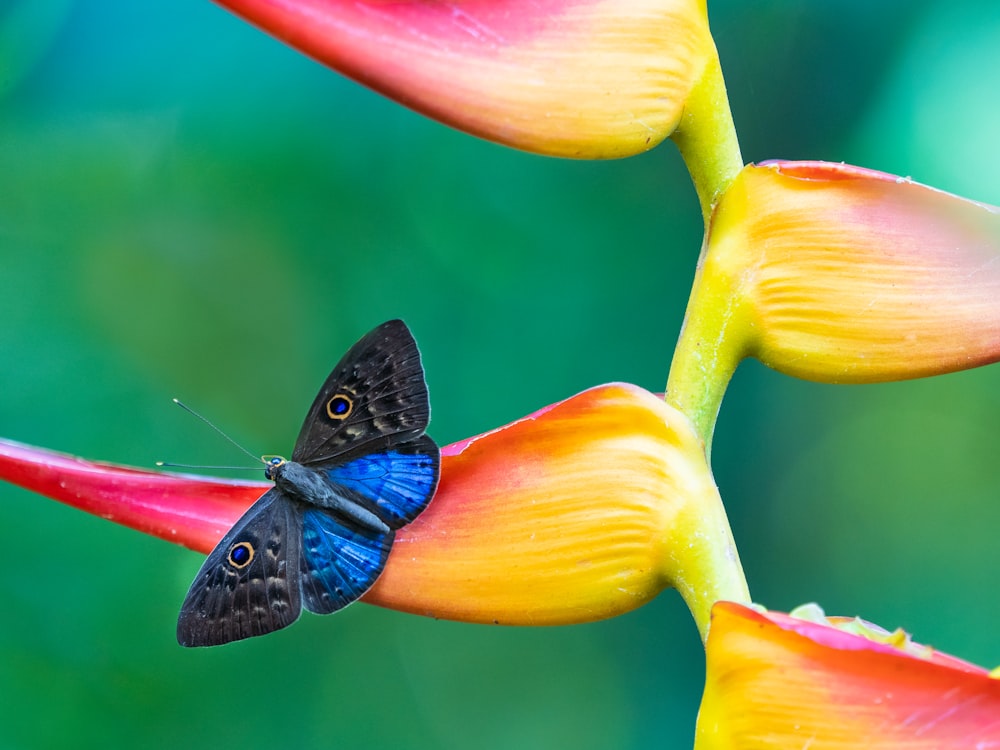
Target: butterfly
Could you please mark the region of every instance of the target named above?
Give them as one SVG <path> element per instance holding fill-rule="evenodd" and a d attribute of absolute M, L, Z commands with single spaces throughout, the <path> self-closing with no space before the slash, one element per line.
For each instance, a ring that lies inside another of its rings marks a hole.
<path fill-rule="evenodd" d="M 320 615 L 335 612 L 356 600 L 372 586 L 384 568 L 396 531 L 412 521 L 430 504 L 439 478 L 440 450 L 425 432 L 430 414 L 428 393 L 417 345 L 408 327 L 399 319 L 382 324 L 359 340 L 333 369 L 306 416 L 289 461 L 276 456 L 266 460 L 265 475 L 276 483 L 249 508 L 209 555 L 189 588 L 178 617 L 177 638 L 182 646 L 210 646 L 262 635 L 288 626 L 299 618 L 303 608 Z"/>

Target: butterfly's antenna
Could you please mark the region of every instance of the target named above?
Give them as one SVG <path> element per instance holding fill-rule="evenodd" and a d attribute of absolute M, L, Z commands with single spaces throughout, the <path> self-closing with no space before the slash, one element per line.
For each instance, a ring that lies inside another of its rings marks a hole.
<path fill-rule="evenodd" d="M 256 462 L 261 463 L 265 462 L 263 458 L 256 456 L 242 446 L 207 418 L 194 410 L 176 398 L 172 398 L 173 402 L 189 413 L 203 422 L 246 455 L 250 456 Z M 170 466 L 182 468 L 196 468 L 219 469 L 231 468 L 248 469 L 252 467 L 216 467 L 206 466 L 202 467 L 178 464 L 169 464 L 161 462 L 156 463 L 160 466 Z"/>
<path fill-rule="evenodd" d="M 160 461 L 156 461 L 155 465 L 159 467 L 170 468 L 200 469 L 217 470 L 259 471 L 259 467 L 236 466 L 214 465 L 188 464 Z"/>

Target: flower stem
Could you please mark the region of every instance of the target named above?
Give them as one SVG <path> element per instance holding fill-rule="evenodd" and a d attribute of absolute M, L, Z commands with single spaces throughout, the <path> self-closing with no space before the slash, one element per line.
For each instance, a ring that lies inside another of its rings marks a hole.
<path fill-rule="evenodd" d="M 717 417 L 724 394 L 737 365 L 745 357 L 742 348 L 733 347 L 733 338 L 727 332 L 744 314 L 740 303 L 725 290 L 719 290 L 715 284 L 706 287 L 701 283 L 703 274 L 699 267 L 670 369 L 666 390 L 666 401 L 689 418 L 705 445 L 706 455 L 710 456 L 712 438 Z"/>
<path fill-rule="evenodd" d="M 714 501 L 691 509 L 691 520 L 681 517 L 677 519 L 672 546 L 684 552 L 678 558 L 671 582 L 688 606 L 703 642 L 708 638 L 712 608 L 717 601 L 729 601 L 749 605 L 752 601 L 747 583 L 723 504 L 716 491 Z"/>
<path fill-rule="evenodd" d="M 693 88 L 686 102 L 681 121 L 671 137 L 677 146 L 692 178 L 707 228 L 716 200 L 744 167 L 718 55 L 713 55 L 709 61 L 701 79 Z"/>
<path fill-rule="evenodd" d="M 727 329 L 735 314 L 737 303 L 725 288 L 702 289 L 701 281 L 713 211 L 719 199 L 743 168 L 742 159 L 719 60 L 716 54 L 708 63 L 701 79 L 688 98 L 680 125 L 672 136 L 689 170 L 702 210 L 705 227 L 705 239 L 685 319 L 672 362 L 666 390 L 666 401 L 692 419 L 709 455 L 714 426 L 723 395 L 742 354 L 727 346 Z"/>

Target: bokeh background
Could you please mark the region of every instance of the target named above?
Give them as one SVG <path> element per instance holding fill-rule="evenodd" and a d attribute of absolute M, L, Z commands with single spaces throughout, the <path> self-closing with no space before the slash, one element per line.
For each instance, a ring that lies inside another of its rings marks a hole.
<path fill-rule="evenodd" d="M 169 402 L 178 395 L 209 415 L 255 453 L 288 452 L 317 386 L 346 347 L 373 325 L 398 315 L 410 322 L 424 353 L 434 408 L 431 433 L 444 444 L 494 427 L 597 383 L 621 379 L 662 391 L 699 248 L 700 214 L 682 163 L 669 143 L 639 158 L 581 164 L 523 154 L 470 138 L 413 114 L 315 64 L 204 0 L 3 0 L 0 4 L 0 436 L 85 456 L 148 467 L 158 460 L 204 463 L 240 462 L 233 449 Z M 287 631 L 227 648 L 188 651 L 174 643 L 175 614 L 202 557 L 5 485 L 0 487 L 4 571 L 0 627 L 0 748 L 67 746 L 429 748 L 689 748 L 704 674 L 695 627 L 675 592 L 612 621 L 552 629 L 505 629 L 433 621 L 360 604 L 330 619 L 307 616 Z M 923 381 L 857 388 L 799 382 L 748 362 L 737 372 L 718 424 L 713 464 L 756 599 L 781 610 L 815 599 L 833 613 L 858 614 L 985 665 L 1000 664 L 998 570 L 1000 373 L 995 367 Z M 710 9 L 745 157 L 842 160 L 900 174 L 979 200 L 1000 205 L 1000 145 L 1000 14 L 993 0 L 849 2 L 712 0 Z"/>

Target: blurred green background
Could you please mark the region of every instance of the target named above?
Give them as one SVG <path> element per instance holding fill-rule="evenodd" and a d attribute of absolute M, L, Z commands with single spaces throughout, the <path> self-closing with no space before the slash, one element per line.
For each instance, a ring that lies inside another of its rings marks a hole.
<path fill-rule="evenodd" d="M 158 459 L 210 463 L 240 461 L 232 449 L 169 402 L 183 396 L 256 453 L 288 452 L 314 391 L 346 347 L 371 326 L 396 315 L 409 321 L 423 349 L 434 409 L 431 432 L 442 444 L 484 431 L 597 383 L 621 379 L 662 391 L 701 240 L 700 214 L 682 163 L 670 143 L 636 159 L 580 164 L 517 153 L 429 122 L 313 63 L 204 0 L 3 0 L 0 4 L 0 436 L 85 456 L 148 467 Z M 405 748 L 689 748 L 703 679 L 701 644 L 680 598 L 670 591 L 641 610 L 607 622 L 553 629 L 507 629 L 438 622 L 359 604 L 331 619 L 306 616 L 288 631 L 227 648 L 189 651 L 174 644 L 175 614 L 202 557 L 3 484 L 0 511 L 6 558 L 0 636 L 0 747 L 217 747 L 224 742 L 274 747 Z M 900 384 L 841 388 L 796 381 L 749 362 L 740 369 L 723 406 L 712 461 L 756 599 L 780 610 L 815 599 L 833 613 L 858 614 L 988 666 L 1000 663 L 998 569 L 1000 372 L 995 368 Z M 890 171 L 999 205 L 1000 14 L 993 2 L 744 2 L 713 0 L 710 11 L 746 159 L 824 158 Z"/>

